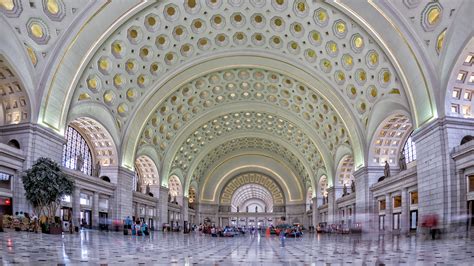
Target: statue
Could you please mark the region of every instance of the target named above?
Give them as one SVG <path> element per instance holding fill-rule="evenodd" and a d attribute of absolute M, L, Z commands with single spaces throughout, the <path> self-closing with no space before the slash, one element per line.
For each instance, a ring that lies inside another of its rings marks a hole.
<path fill-rule="evenodd" d="M 171 194 L 168 194 L 168 202 L 171 202 L 172 197 Z"/>
<path fill-rule="evenodd" d="M 246 212 L 249 212 L 249 207 L 247 205 L 246 209 Z"/>
<path fill-rule="evenodd" d="M 264 211 L 266 214 L 267 210 L 267 206 L 265 206 Z"/>
<path fill-rule="evenodd" d="M 347 194 L 347 187 L 345 183 L 343 186 L 343 196 L 346 196 Z"/>
<path fill-rule="evenodd" d="M 406 158 L 404 152 L 404 148 L 401 152 L 399 160 L 399 163 L 400 171 L 406 170 L 407 169 Z"/>
<path fill-rule="evenodd" d="M 385 161 L 384 176 L 386 177 L 390 177 L 390 166 L 387 161 Z"/>
<path fill-rule="evenodd" d="M 75 170 L 79 171 L 83 171 L 82 170 L 84 163 L 84 159 L 82 153 L 81 153 L 77 156 L 76 161 L 76 168 Z"/>
<path fill-rule="evenodd" d="M 255 207 L 255 211 L 257 214 L 258 210 L 257 206 L 255 206 Z"/>
<path fill-rule="evenodd" d="M 150 192 L 150 187 L 148 183 L 146 186 L 146 194 L 148 195 Z"/>
<path fill-rule="evenodd" d="M 237 212 L 239 212 L 239 206 L 237 206 Z"/>
<path fill-rule="evenodd" d="M 94 169 L 94 171 L 93 176 L 95 177 L 99 177 L 100 175 L 101 168 L 100 161 L 98 161 Z"/>
<path fill-rule="evenodd" d="M 355 193 L 355 183 L 353 179 L 351 182 L 351 193 Z"/>

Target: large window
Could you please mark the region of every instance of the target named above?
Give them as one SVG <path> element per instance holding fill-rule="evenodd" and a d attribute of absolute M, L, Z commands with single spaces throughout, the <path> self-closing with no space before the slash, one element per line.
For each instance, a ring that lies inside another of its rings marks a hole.
<path fill-rule="evenodd" d="M 68 127 L 65 135 L 66 139 L 66 143 L 63 147 L 63 166 L 70 169 L 75 169 L 82 156 L 83 165 L 80 171 L 88 175 L 92 175 L 92 157 L 90 149 L 87 143 L 77 130 L 71 127 Z"/>
<path fill-rule="evenodd" d="M 404 154 L 406 159 L 406 163 L 409 163 L 416 160 L 416 147 L 415 143 L 412 139 L 412 136 L 410 135 L 405 144 L 404 149 Z"/>

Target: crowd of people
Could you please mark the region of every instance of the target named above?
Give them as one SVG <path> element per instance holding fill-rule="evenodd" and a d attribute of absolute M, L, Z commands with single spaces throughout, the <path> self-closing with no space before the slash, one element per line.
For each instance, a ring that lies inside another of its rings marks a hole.
<path fill-rule="evenodd" d="M 124 235 L 132 235 L 143 236 L 147 236 L 150 234 L 148 225 L 144 220 L 142 223 L 142 221 L 138 219 L 134 222 L 128 215 L 127 217 L 124 221 L 124 232 L 123 230 Z"/>

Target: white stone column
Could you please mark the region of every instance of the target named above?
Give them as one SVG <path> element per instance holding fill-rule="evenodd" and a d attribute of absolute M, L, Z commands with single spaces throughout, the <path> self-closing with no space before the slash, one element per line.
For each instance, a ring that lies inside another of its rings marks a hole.
<path fill-rule="evenodd" d="M 99 227 L 99 193 L 95 192 L 94 191 L 93 197 L 92 222 L 91 224 L 92 228 L 98 229 Z"/>
<path fill-rule="evenodd" d="M 183 230 L 185 230 L 184 226 L 185 222 L 186 221 L 189 225 L 189 206 L 188 197 L 184 197 L 184 195 L 182 199 L 183 204 L 182 209 L 182 222 L 181 222 L 183 226 Z"/>
<path fill-rule="evenodd" d="M 386 202 L 385 217 L 385 230 L 386 232 L 390 232 L 392 231 L 393 215 L 393 207 L 392 198 L 390 194 L 386 194 L 385 197 Z"/>
<path fill-rule="evenodd" d="M 354 172 L 356 193 L 356 207 L 355 211 L 356 215 L 356 218 L 354 222 L 360 223 L 362 227 L 362 230 L 366 232 L 370 231 L 374 231 L 374 226 L 376 219 L 374 212 L 375 212 L 372 199 L 373 198 L 372 193 L 370 190 L 370 186 L 377 181 L 378 177 L 383 176 L 383 167 L 363 167 Z"/>
<path fill-rule="evenodd" d="M 119 166 L 117 170 L 117 185 L 116 189 L 114 193 L 114 218 L 120 220 L 124 220 L 128 216 L 132 217 L 132 204 L 133 198 L 132 194 L 133 184 L 132 186 L 133 180 L 134 172 L 126 168 Z"/>
<path fill-rule="evenodd" d="M 320 222 L 319 219 L 318 201 L 318 200 L 317 196 L 316 198 L 315 196 L 312 201 L 312 206 L 313 210 L 312 215 L 313 223 L 313 225 L 316 229 L 316 227 L 319 223 Z"/>
<path fill-rule="evenodd" d="M 81 222 L 80 219 L 80 196 L 81 192 L 80 188 L 76 187 L 75 187 L 72 195 L 71 196 L 73 211 L 73 225 L 76 226 L 80 227 Z"/>
<path fill-rule="evenodd" d="M 405 233 L 409 231 L 410 227 L 409 221 L 410 221 L 409 217 L 410 215 L 410 197 L 407 188 L 403 188 L 401 192 L 401 198 L 402 202 L 401 209 L 400 228 L 401 233 Z"/>
<path fill-rule="evenodd" d="M 337 218 L 337 211 L 335 199 L 335 188 L 333 187 L 331 187 L 327 189 L 328 195 L 328 224 L 332 224 L 336 222 Z"/>
<path fill-rule="evenodd" d="M 159 192 L 159 197 L 158 206 L 159 204 L 157 211 L 158 211 L 157 224 L 157 229 L 158 227 L 160 231 L 162 228 L 163 223 L 168 223 L 168 197 L 169 189 L 165 187 L 161 186 Z"/>

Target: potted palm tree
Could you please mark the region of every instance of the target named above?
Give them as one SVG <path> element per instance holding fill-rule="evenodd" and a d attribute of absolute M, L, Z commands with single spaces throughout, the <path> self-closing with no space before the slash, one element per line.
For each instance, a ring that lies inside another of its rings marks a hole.
<path fill-rule="evenodd" d="M 54 234 L 61 234 L 62 230 L 60 219 L 57 219 L 56 214 L 60 205 L 61 200 L 65 195 L 69 195 L 73 192 L 74 182 L 63 172 L 58 164 L 49 158 L 40 157 L 34 164 L 22 177 L 23 184 L 25 189 L 25 195 L 27 199 L 33 207 L 38 217 L 44 216 L 48 219 L 42 225 L 43 232 Z"/>

